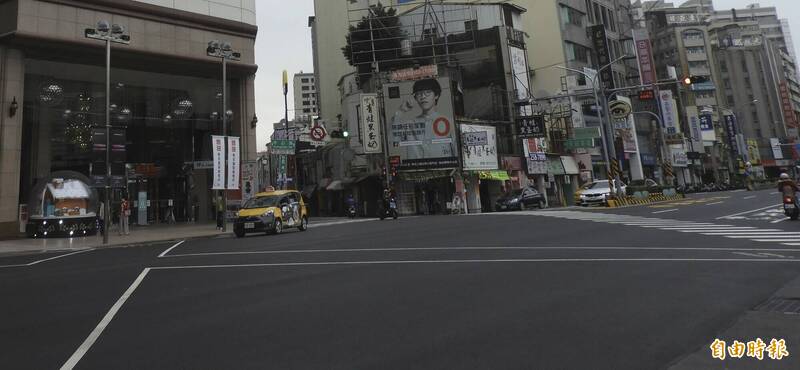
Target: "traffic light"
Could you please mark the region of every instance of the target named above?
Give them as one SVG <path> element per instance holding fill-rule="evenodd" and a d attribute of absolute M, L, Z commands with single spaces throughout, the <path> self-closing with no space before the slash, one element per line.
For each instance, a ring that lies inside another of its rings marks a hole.
<path fill-rule="evenodd" d="M 708 76 L 686 76 L 683 81 L 685 85 L 690 85 L 702 83 L 710 81 Z"/>
<path fill-rule="evenodd" d="M 332 138 L 348 138 L 349 136 L 349 132 L 345 130 L 340 130 L 334 130 L 330 132 L 331 139 Z"/>

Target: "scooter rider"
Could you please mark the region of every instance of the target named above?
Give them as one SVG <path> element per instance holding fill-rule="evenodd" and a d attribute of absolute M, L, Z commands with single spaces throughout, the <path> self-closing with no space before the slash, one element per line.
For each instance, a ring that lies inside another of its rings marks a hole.
<path fill-rule="evenodd" d="M 784 196 L 789 195 L 793 196 L 796 192 L 800 191 L 800 189 L 795 181 L 791 179 L 787 173 L 780 173 L 780 180 L 778 184 L 778 191 L 782 193 Z"/>

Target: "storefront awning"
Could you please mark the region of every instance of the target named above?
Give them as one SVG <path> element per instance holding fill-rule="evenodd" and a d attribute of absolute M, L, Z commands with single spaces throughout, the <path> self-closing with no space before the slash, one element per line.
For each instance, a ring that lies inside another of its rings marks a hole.
<path fill-rule="evenodd" d="M 478 172 L 479 178 L 482 180 L 493 180 L 502 181 L 511 180 L 507 172 L 502 170 L 494 170 L 492 171 L 482 171 Z"/>
<path fill-rule="evenodd" d="M 407 172 L 402 172 L 398 175 L 402 180 L 412 182 L 426 182 L 434 179 L 441 178 L 450 177 L 454 171 L 452 170 L 435 170 L 431 171 Z"/>
<path fill-rule="evenodd" d="M 570 156 L 561 156 L 561 160 L 565 171 L 565 174 L 570 175 L 576 175 L 580 174 L 579 168 L 574 158 Z"/>
<path fill-rule="evenodd" d="M 548 157 L 548 174 L 555 175 L 565 175 L 566 173 L 564 166 L 562 162 L 561 157 Z"/>

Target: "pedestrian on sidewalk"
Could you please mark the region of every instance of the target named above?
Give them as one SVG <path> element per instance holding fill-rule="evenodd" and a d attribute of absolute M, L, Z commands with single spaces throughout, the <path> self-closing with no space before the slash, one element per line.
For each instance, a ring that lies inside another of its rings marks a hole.
<path fill-rule="evenodd" d="M 225 207 L 223 198 L 222 196 L 218 196 L 216 202 L 217 223 L 217 227 L 218 231 L 223 229 L 224 215 Z"/>
<path fill-rule="evenodd" d="M 99 209 L 97 213 L 98 217 L 97 216 L 98 222 L 97 227 L 98 233 L 102 234 L 104 232 L 104 228 L 106 227 L 105 215 L 104 202 L 101 201 L 99 204 Z"/>
<path fill-rule="evenodd" d="M 129 235 L 129 227 L 130 207 L 129 203 L 126 197 L 123 196 L 120 205 L 120 224 L 119 235 L 126 234 L 124 235 Z"/>

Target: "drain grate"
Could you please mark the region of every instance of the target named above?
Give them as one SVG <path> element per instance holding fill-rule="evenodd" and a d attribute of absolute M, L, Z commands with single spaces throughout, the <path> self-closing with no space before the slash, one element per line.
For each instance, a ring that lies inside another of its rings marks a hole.
<path fill-rule="evenodd" d="M 800 299 L 795 299 L 785 298 L 775 297 L 777 298 L 772 298 L 756 307 L 755 307 L 754 311 L 767 312 L 777 312 L 789 314 L 800 314 Z"/>

